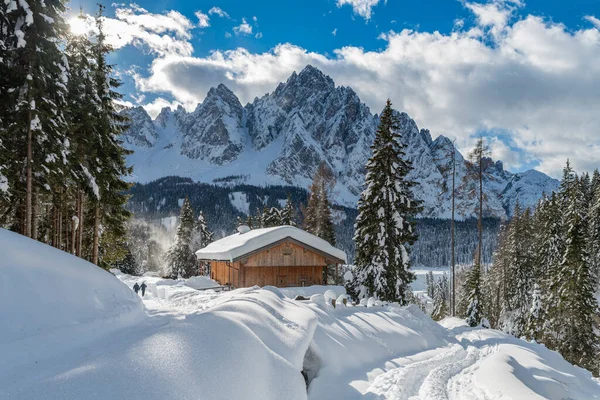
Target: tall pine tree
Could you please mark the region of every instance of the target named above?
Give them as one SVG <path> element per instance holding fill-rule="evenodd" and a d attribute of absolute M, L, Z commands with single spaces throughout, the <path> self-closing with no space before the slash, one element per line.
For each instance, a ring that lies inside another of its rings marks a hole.
<path fill-rule="evenodd" d="M 405 302 L 408 284 L 414 280 L 415 276 L 410 270 L 410 246 L 418 239 L 414 227 L 414 219 L 420 210 L 420 203 L 414 198 L 412 190 L 415 183 L 407 177 L 412 168 L 411 162 L 406 158 L 405 147 L 401 140 L 398 118 L 392 108 L 389 99 L 380 117 L 380 123 L 372 147 L 372 155 L 366 166 L 366 188 L 361 194 L 358 206 L 359 213 L 356 221 L 354 239 L 356 246 L 355 265 L 355 288 L 361 298 L 373 296 L 383 300 Z"/>
<path fill-rule="evenodd" d="M 186 278 L 195 275 L 198 263 L 194 252 L 198 249 L 192 249 L 192 242 L 194 233 L 195 223 L 193 212 L 188 198 L 186 198 L 183 203 L 180 215 L 180 223 L 177 229 L 177 233 L 175 239 L 175 243 L 168 249 L 166 264 L 162 275 L 175 279 L 179 277 Z"/>

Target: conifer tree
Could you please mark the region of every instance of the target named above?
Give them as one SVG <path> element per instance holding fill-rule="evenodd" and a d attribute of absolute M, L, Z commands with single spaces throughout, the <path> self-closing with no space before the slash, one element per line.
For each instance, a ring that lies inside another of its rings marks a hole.
<path fill-rule="evenodd" d="M 588 214 L 588 230 L 587 247 L 589 256 L 590 268 L 596 279 L 597 285 L 600 280 L 600 176 L 597 170 L 594 173 L 594 178 L 592 182 L 592 197 Z"/>
<path fill-rule="evenodd" d="M 303 229 L 329 242 L 330 244 L 335 245 L 335 236 L 334 227 L 329 199 L 331 191 L 335 185 L 335 180 L 331 170 L 323 161 L 319 166 L 311 184 L 308 204 L 304 211 Z"/>
<path fill-rule="evenodd" d="M 192 243 L 195 224 L 193 212 L 189 201 L 186 197 L 182 206 L 180 216 L 180 223 L 177 229 L 177 233 L 175 238 L 175 242 L 169 249 L 167 253 L 167 260 L 163 275 L 176 280 L 179 277 L 188 278 L 196 273 L 197 260 L 192 247 Z"/>
<path fill-rule="evenodd" d="M 441 278 L 435 282 L 433 289 L 433 304 L 432 319 L 436 320 L 440 320 L 445 317 L 446 317 L 448 313 L 448 309 L 444 293 L 444 290 L 441 283 Z"/>
<path fill-rule="evenodd" d="M 209 231 L 208 226 L 206 220 L 202 211 L 200 211 L 198 218 L 195 224 L 194 229 L 192 240 L 191 248 L 193 252 L 205 247 L 213 241 L 213 233 Z M 210 262 L 206 261 L 201 261 L 199 267 L 199 275 L 210 275 Z"/>
<path fill-rule="evenodd" d="M 560 190 L 560 202 L 562 209 L 562 230 L 565 234 L 562 249 L 562 258 L 550 275 L 548 311 L 549 325 L 546 342 L 550 347 L 558 350 L 569 362 L 591 370 L 595 367 L 596 347 L 598 339 L 595 332 L 595 323 L 594 319 L 597 308 L 597 302 L 594 296 L 595 281 L 590 269 L 590 265 L 585 242 L 586 236 L 585 212 L 582 208 L 582 185 L 568 163 L 563 172 Z"/>
<path fill-rule="evenodd" d="M 97 128 L 98 132 L 92 145 L 95 152 L 87 155 L 89 160 L 93 160 L 91 167 L 86 174 L 94 191 L 93 202 L 93 229 L 92 262 L 97 264 L 99 260 L 100 224 L 102 223 L 103 231 L 118 237 L 125 234 L 125 223 L 131 214 L 124 208 L 128 197 L 123 193 L 130 187 L 122 178 L 131 173 L 132 169 L 126 165 L 125 156 L 132 153 L 123 147 L 121 135 L 127 128 L 127 118 L 119 114 L 120 108 L 116 101 L 123 97 L 116 90 L 122 83 L 113 76 L 113 66 L 107 63 L 106 57 L 113 49 L 106 41 L 103 24 L 103 11 L 104 7 L 100 5 L 96 18 L 97 36 L 94 50 L 96 62 L 95 75 L 96 92 L 99 100 Z"/>
<path fill-rule="evenodd" d="M 2 144 L 7 159 L 1 173 L 12 194 L 9 212 L 17 218 L 16 225 L 21 232 L 27 236 L 34 238 L 36 225 L 35 198 L 40 194 L 46 196 L 52 192 L 52 188 L 60 186 L 62 179 L 67 172 L 65 168 L 69 146 L 66 121 L 63 114 L 68 80 L 68 64 L 61 48 L 61 42 L 66 26 L 62 17 L 65 9 L 63 0 L 4 2 L 0 17 L 2 28 L 2 67 L 0 85 L 0 98 L 7 107 L 0 106 L 0 129 L 6 132 Z"/>
<path fill-rule="evenodd" d="M 413 167 L 406 156 L 399 132 L 399 121 L 388 100 L 380 118 L 380 123 L 372 147 L 372 155 L 366 166 L 366 176 L 365 189 L 361 194 L 358 206 L 358 215 L 355 225 L 355 234 L 354 239 L 356 246 L 355 269 L 356 287 L 361 298 L 374 296 L 383 300 L 405 302 L 408 284 L 414 280 L 414 275 L 410 270 L 410 246 L 416 241 L 417 237 L 414 227 L 414 219 L 420 210 L 420 204 L 413 196 L 412 189 L 415 184 L 406 177 Z"/>
<path fill-rule="evenodd" d="M 481 268 L 479 264 L 475 264 L 469 272 L 464 290 L 467 296 L 466 298 L 468 303 L 466 314 L 466 321 L 470 327 L 474 327 L 480 325 L 484 317 L 483 310 L 483 306 L 481 288 L 482 281 L 481 276 Z"/>
<path fill-rule="evenodd" d="M 290 194 L 288 194 L 285 206 L 281 211 L 279 225 L 285 225 L 296 226 L 296 211 L 292 203 Z"/>
<path fill-rule="evenodd" d="M 527 316 L 526 331 L 526 335 L 529 340 L 534 340 L 542 343 L 544 335 L 544 322 L 546 317 L 543 302 L 543 297 L 541 287 L 535 282 L 531 296 L 531 307 Z"/>

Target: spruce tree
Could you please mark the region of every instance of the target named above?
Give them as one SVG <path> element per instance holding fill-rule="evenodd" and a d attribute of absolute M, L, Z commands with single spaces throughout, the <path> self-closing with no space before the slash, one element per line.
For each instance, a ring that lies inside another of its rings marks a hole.
<path fill-rule="evenodd" d="M 410 246 L 418 239 L 414 227 L 414 219 L 420 210 L 420 203 L 414 199 L 412 189 L 415 183 L 406 178 L 412 168 L 411 162 L 406 158 L 405 147 L 401 140 L 398 118 L 392 109 L 389 98 L 380 118 L 380 123 L 372 147 L 372 155 L 366 166 L 366 176 L 365 189 L 361 194 L 358 206 L 358 215 L 355 225 L 354 241 L 356 246 L 355 269 L 356 287 L 361 298 L 373 296 L 382 300 L 406 303 L 406 289 L 416 276 L 410 271 Z"/>
<path fill-rule="evenodd" d="M 329 242 L 330 244 L 335 245 L 335 236 L 334 227 L 329 199 L 331 191 L 335 185 L 335 181 L 333 173 L 323 161 L 319 166 L 311 184 L 308 204 L 304 211 L 303 229 Z"/>
<path fill-rule="evenodd" d="M 466 312 L 466 321 L 470 327 L 474 327 L 480 325 L 484 317 L 481 287 L 482 282 L 481 275 L 481 267 L 477 262 L 469 272 L 468 275 L 464 290 L 465 291 L 468 304 Z"/>
<path fill-rule="evenodd" d="M 293 204 L 291 200 L 291 196 L 292 195 L 288 194 L 285 206 L 280 213 L 280 218 L 279 225 L 285 225 L 296 226 L 296 211 Z"/>
<path fill-rule="evenodd" d="M 432 319 L 436 320 L 440 320 L 447 316 L 448 312 L 448 309 L 444 292 L 442 285 L 442 280 L 438 279 L 433 286 L 433 302 Z"/>
<path fill-rule="evenodd" d="M 162 275 L 175 279 L 180 277 L 185 278 L 195 275 L 198 263 L 192 247 L 192 242 L 195 224 L 193 212 L 189 201 L 186 197 L 182 206 L 180 214 L 180 221 L 174 243 L 169 249 L 167 253 L 166 267 Z"/>
<path fill-rule="evenodd" d="M 208 226 L 206 220 L 202 211 L 200 211 L 198 218 L 194 227 L 194 231 L 192 241 L 191 248 L 193 252 L 205 247 L 213 241 L 213 233 L 209 231 Z M 201 261 L 199 268 L 199 275 L 210 275 L 210 262 L 206 261 Z"/>
<path fill-rule="evenodd" d="M 594 319 L 597 311 L 597 302 L 594 296 L 595 281 L 591 271 L 585 242 L 586 234 L 585 230 L 584 213 L 582 209 L 582 188 L 568 162 L 565 168 L 561 185 L 561 191 L 562 203 L 565 207 L 563 211 L 563 225 L 566 232 L 563 256 L 552 279 L 550 289 L 555 298 L 549 311 L 550 317 L 554 322 L 553 327 L 554 341 L 553 346 L 571 363 L 591 370 L 596 367 L 596 347 L 598 339 L 595 332 L 596 324 Z"/>
<path fill-rule="evenodd" d="M 0 129 L 5 132 L 2 143 L 3 153 L 8 156 L 0 171 L 11 192 L 11 199 L 8 212 L 15 216 L 18 220 L 14 226 L 27 236 L 35 238 L 36 217 L 35 200 L 38 195 L 48 196 L 55 188 L 60 187 L 66 172 L 66 158 L 70 150 L 67 135 L 67 124 L 63 114 L 68 80 L 68 65 L 61 46 L 66 27 L 63 17 L 65 6 L 62 0 L 36 0 L 25 2 L 4 2 L 0 19 L 2 45 L 0 51 L 2 58 L 0 73 L 0 104 Z"/>
<path fill-rule="evenodd" d="M 131 186 L 122 179 L 131 173 L 132 169 L 126 165 L 125 156 L 132 153 L 123 147 L 122 134 L 127 128 L 127 118 L 120 114 L 121 108 L 117 102 L 123 96 L 115 90 L 122 84 L 119 80 L 114 77 L 113 66 L 107 63 L 107 56 L 113 49 L 106 41 L 103 24 L 103 11 L 104 7 L 100 5 L 96 18 L 96 27 L 98 32 L 94 49 L 96 64 L 94 74 L 96 91 L 99 101 L 97 127 L 98 132 L 92 143 L 93 152 L 88 155 L 88 160 L 93 160 L 86 174 L 94 193 L 92 200 L 93 214 L 93 227 L 92 262 L 97 264 L 99 260 L 100 228 L 101 223 L 104 232 L 110 232 L 112 236 L 119 237 L 125 234 L 125 223 L 131 214 L 124 207 L 127 201 L 126 190 Z"/>
<path fill-rule="evenodd" d="M 593 193 L 588 214 L 588 231 L 587 246 L 589 257 L 590 267 L 596 279 L 596 283 L 598 284 L 600 276 L 600 178 L 597 169 L 594 174 L 593 185 L 592 184 Z"/>

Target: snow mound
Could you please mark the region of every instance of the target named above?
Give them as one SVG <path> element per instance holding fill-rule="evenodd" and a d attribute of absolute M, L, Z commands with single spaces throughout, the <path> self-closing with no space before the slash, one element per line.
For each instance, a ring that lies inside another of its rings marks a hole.
<path fill-rule="evenodd" d="M 143 304 L 134 292 L 109 273 L 86 261 L 52 247 L 0 228 L 0 312 L 2 323 L 0 331 L 0 352 L 4 359 L 1 364 L 6 366 L 11 362 L 26 362 L 31 357 L 39 357 L 70 345 L 89 334 L 97 335 L 139 322 L 145 317 Z M 42 353 L 40 348 L 51 349 Z"/>
<path fill-rule="evenodd" d="M 220 286 L 219 283 L 206 276 L 196 276 L 190 278 L 186 280 L 185 284 L 190 287 L 196 289 L 202 289 L 215 288 Z"/>
<path fill-rule="evenodd" d="M 287 298 L 294 298 L 297 296 L 309 297 L 316 294 L 324 294 L 328 291 L 332 290 L 336 294 L 335 298 L 346 293 L 346 289 L 342 286 L 335 286 L 315 285 L 310 286 L 302 287 L 293 287 L 279 288 L 280 292 L 284 294 Z"/>

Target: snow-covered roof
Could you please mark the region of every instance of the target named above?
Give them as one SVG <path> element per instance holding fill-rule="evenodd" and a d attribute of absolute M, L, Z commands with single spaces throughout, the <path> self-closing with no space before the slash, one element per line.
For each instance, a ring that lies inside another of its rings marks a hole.
<path fill-rule="evenodd" d="M 232 261 L 244 255 L 260 249 L 287 238 L 292 239 L 345 262 L 347 261 L 345 252 L 332 246 L 326 241 L 301 229 L 291 226 L 287 225 L 269 228 L 253 229 L 245 233 L 236 233 L 216 241 L 201 249 L 196 252 L 197 259 L 211 260 Z"/>

